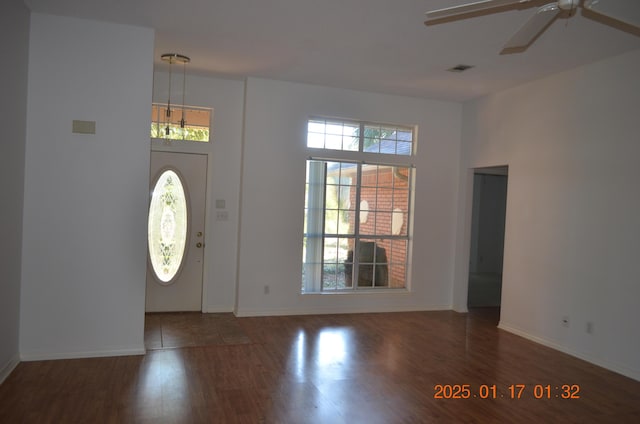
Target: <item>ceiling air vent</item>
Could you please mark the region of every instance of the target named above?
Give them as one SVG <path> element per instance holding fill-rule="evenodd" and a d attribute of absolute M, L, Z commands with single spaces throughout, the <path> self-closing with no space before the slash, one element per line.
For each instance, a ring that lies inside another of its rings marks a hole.
<path fill-rule="evenodd" d="M 452 72 L 463 72 L 471 68 L 473 68 L 473 65 L 470 65 L 460 64 L 448 69 L 447 71 Z"/>

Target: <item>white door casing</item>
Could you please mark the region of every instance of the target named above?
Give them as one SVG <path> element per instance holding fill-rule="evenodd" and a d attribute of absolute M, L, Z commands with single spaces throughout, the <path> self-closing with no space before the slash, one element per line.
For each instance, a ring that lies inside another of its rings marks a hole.
<path fill-rule="evenodd" d="M 146 284 L 146 312 L 193 311 L 202 311 L 203 261 L 204 257 L 206 189 L 207 173 L 207 156 L 200 154 L 180 153 L 152 151 L 150 169 L 150 191 L 154 189 L 158 177 L 166 170 L 174 170 L 179 177 L 184 187 L 187 204 L 187 233 L 183 263 L 175 278 L 168 284 L 159 281 L 154 272 L 148 255 L 148 260 Z"/>

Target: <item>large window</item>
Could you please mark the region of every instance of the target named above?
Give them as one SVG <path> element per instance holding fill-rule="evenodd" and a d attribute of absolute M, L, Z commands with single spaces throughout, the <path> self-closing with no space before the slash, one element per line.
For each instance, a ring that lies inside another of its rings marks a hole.
<path fill-rule="evenodd" d="M 318 157 L 307 159 L 302 291 L 307 292 L 328 292 L 403 288 L 407 287 L 411 225 L 410 216 L 414 167 L 409 162 L 414 149 L 414 130 L 408 127 L 314 118 L 308 121 L 307 146 L 312 153 L 318 153 Z"/>

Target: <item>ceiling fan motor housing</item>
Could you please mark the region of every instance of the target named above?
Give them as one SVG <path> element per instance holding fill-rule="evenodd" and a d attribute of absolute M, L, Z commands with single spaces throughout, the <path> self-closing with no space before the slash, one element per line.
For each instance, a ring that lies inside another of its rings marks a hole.
<path fill-rule="evenodd" d="M 558 6 L 561 10 L 570 11 L 577 8 L 579 4 L 579 0 L 558 0 Z"/>

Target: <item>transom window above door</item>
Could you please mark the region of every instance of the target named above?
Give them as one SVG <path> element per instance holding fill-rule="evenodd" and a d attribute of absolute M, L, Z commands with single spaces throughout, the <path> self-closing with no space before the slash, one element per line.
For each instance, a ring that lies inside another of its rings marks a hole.
<path fill-rule="evenodd" d="M 169 115 L 167 112 L 167 104 L 157 103 L 152 103 L 152 112 L 150 138 L 202 142 L 209 142 L 210 140 L 212 109 L 208 108 L 189 106 L 183 107 L 179 105 L 171 106 Z M 181 122 L 184 118 L 184 127 L 182 127 Z"/>

